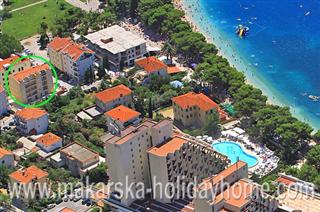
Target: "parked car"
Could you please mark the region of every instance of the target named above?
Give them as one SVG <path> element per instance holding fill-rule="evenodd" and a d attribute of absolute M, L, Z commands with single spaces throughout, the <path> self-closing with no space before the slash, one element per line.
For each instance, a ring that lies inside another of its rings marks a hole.
<path fill-rule="evenodd" d="M 47 209 L 51 209 L 55 207 L 57 205 L 55 204 L 49 204 L 47 207 Z"/>
<path fill-rule="evenodd" d="M 68 196 L 65 196 L 61 199 L 65 202 L 69 201 L 68 200 Z"/>

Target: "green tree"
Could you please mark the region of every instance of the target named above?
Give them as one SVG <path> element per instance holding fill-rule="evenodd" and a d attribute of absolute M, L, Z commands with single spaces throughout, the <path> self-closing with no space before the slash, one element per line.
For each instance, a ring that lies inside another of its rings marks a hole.
<path fill-rule="evenodd" d="M 204 133 L 211 136 L 218 136 L 220 133 L 221 126 L 220 125 L 220 120 L 218 112 L 215 110 L 213 110 L 213 112 L 211 114 L 207 115 L 206 121 L 203 128 Z"/>
<path fill-rule="evenodd" d="M 4 33 L 1 33 L 0 36 L 0 56 L 1 58 L 5 58 L 9 57 L 12 53 L 19 52 L 23 51 L 22 50 L 22 47 L 18 40 L 17 40 L 12 36 L 10 36 Z"/>
<path fill-rule="evenodd" d="M 152 100 L 150 96 L 148 104 L 148 117 L 152 119 L 153 115 L 153 109 Z"/>
<path fill-rule="evenodd" d="M 308 164 L 314 166 L 320 173 L 320 144 L 319 144 L 315 146 L 311 149 L 309 151 L 306 156 L 307 162 Z"/>
<path fill-rule="evenodd" d="M 97 167 L 91 170 L 86 173 L 86 176 L 88 176 L 90 184 L 91 183 L 97 183 L 101 182 L 106 183 L 108 182 L 108 177 L 106 172 L 107 168 L 105 164 L 99 164 Z"/>
<path fill-rule="evenodd" d="M 319 130 L 313 135 L 313 139 L 317 142 L 319 143 L 320 141 L 320 130 Z"/>
<path fill-rule="evenodd" d="M 172 60 L 174 52 L 174 49 L 172 45 L 167 41 L 166 41 L 163 46 L 162 48 L 162 52 L 166 55 L 168 62 L 169 60 L 171 65 L 172 64 Z"/>
<path fill-rule="evenodd" d="M 0 10 L 0 16 L 2 19 L 3 20 L 9 19 L 12 15 L 11 14 L 9 9 L 7 8 L 3 8 L 5 9 Z"/>

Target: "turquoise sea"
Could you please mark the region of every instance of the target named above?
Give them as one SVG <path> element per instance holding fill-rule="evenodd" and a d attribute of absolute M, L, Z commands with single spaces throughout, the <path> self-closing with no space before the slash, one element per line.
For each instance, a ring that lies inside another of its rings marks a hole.
<path fill-rule="evenodd" d="M 289 106 L 296 117 L 311 124 L 315 129 L 320 129 L 320 101 L 312 101 L 309 96 L 320 96 L 320 1 L 315 0 L 214 0 L 183 0 L 184 4 L 189 16 L 206 36 L 210 38 L 224 56 L 235 66 L 246 74 L 248 81 L 261 89 L 269 97 L 269 101 L 274 103 Z M 250 31 L 247 38 L 241 39 L 235 35 L 235 27 L 240 24 L 250 27 Z"/>

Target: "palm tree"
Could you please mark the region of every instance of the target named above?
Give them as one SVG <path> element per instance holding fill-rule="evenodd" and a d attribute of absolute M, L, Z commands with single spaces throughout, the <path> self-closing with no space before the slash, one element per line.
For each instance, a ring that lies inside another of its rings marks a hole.
<path fill-rule="evenodd" d="M 163 46 L 162 51 L 167 57 L 167 60 L 171 61 L 170 62 L 171 65 L 172 63 L 172 58 L 174 53 L 174 49 L 172 45 L 167 41 L 166 41 Z"/>

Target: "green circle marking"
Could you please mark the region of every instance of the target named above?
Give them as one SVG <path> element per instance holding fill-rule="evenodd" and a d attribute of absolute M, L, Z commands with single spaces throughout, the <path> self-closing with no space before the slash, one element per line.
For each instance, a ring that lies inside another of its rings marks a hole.
<path fill-rule="evenodd" d="M 43 106 L 51 101 L 57 92 L 58 85 L 58 77 L 56 71 L 54 67 L 49 60 L 46 59 L 42 57 L 33 55 L 26 55 L 28 56 L 23 56 L 17 59 L 11 63 L 8 69 L 5 73 L 5 78 L 4 76 L 5 84 L 5 89 L 8 94 L 9 97 L 17 104 L 23 107 L 28 108 L 35 108 Z M 35 104 L 29 105 L 31 104 L 25 104 L 16 99 L 16 97 L 12 95 L 9 85 L 9 75 L 11 72 L 14 66 L 19 62 L 25 59 L 32 59 L 30 58 L 35 58 L 43 61 L 47 64 L 48 64 L 52 72 L 55 79 L 54 87 L 53 91 L 47 99 L 41 102 Z"/>

